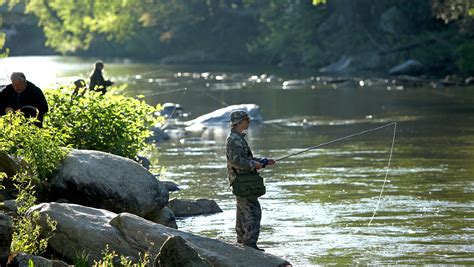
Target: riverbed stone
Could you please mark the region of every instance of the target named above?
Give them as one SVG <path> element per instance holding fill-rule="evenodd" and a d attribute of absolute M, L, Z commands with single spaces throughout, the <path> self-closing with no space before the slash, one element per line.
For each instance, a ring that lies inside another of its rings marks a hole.
<path fill-rule="evenodd" d="M 170 236 L 164 243 L 160 249 L 160 251 L 154 261 L 154 266 L 163 267 L 185 266 L 200 267 L 211 267 L 212 265 L 200 256 L 193 248 L 189 246 L 183 238 L 179 236 Z"/>
<path fill-rule="evenodd" d="M 165 186 L 169 193 L 170 192 L 179 191 L 180 189 L 178 185 L 178 184 L 175 183 L 171 181 L 161 181 Z"/>
<path fill-rule="evenodd" d="M 148 214 L 146 218 L 147 219 L 153 222 L 158 223 L 171 228 L 178 229 L 177 223 L 176 222 L 176 218 L 174 213 L 170 208 L 166 206 L 162 208 Z"/>
<path fill-rule="evenodd" d="M 6 266 L 10 252 L 10 248 L 12 240 L 13 228 L 12 222 L 11 218 L 7 215 L 3 213 L 0 213 L 0 266 Z"/>
<path fill-rule="evenodd" d="M 72 149 L 60 166 L 57 173 L 52 179 L 51 183 L 50 200 L 54 201 L 58 199 L 66 199 L 73 203 L 104 209 L 116 212 L 129 212 L 143 217 L 157 209 L 163 208 L 168 203 L 168 192 L 163 184 L 157 180 L 155 176 L 135 161 L 122 157 L 98 151 L 86 150 L 78 150 Z"/>
<path fill-rule="evenodd" d="M 179 199 L 175 198 L 169 201 L 168 205 L 177 217 L 184 217 L 200 215 L 211 214 L 222 212 L 222 210 L 214 200 L 202 199 L 193 200 Z"/>
<path fill-rule="evenodd" d="M 24 253 L 17 253 L 10 261 L 9 265 L 7 266 L 14 267 L 21 267 L 30 266 L 29 262 L 30 260 L 33 262 L 33 266 L 48 267 L 64 267 L 73 266 L 59 260 L 53 260 L 47 259 L 43 257 L 33 255 Z"/>
<path fill-rule="evenodd" d="M 157 126 L 151 128 L 152 132 L 152 135 L 146 139 L 146 142 L 149 143 L 160 143 L 166 141 L 170 139 L 170 137 L 164 130 Z"/>
<path fill-rule="evenodd" d="M 43 237 L 52 234 L 46 224 L 46 215 L 57 222 L 57 228 L 49 241 L 49 246 L 55 254 L 67 261 L 71 261 L 77 257 L 77 252 L 88 254 L 90 264 L 102 258 L 101 251 L 108 245 L 110 250 L 127 257 L 136 262 L 139 258 L 139 254 L 148 253 L 152 260 L 158 255 L 162 246 L 170 236 L 179 236 L 204 259 L 216 267 L 223 266 L 280 266 L 289 264 L 286 260 L 254 249 L 236 244 L 229 244 L 219 240 L 203 237 L 157 224 L 130 213 L 115 214 L 109 211 L 65 203 L 42 203 L 31 208 L 30 212 L 39 211 Z"/>

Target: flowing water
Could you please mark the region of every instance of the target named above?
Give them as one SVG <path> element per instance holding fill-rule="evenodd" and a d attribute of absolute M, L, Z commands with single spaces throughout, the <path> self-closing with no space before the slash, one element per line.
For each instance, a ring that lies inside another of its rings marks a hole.
<path fill-rule="evenodd" d="M 474 264 L 474 87 L 453 87 L 443 88 L 395 86 L 388 80 L 379 79 L 328 83 L 310 71 L 288 71 L 240 66 L 167 66 L 119 61 L 106 64 L 107 76 L 118 83 L 130 84 L 122 93 L 132 96 L 142 93 L 149 104 L 178 102 L 194 117 L 231 104 L 254 103 L 260 106 L 266 122 L 253 125 L 247 138 L 255 155 L 276 158 L 337 138 L 392 122 L 398 122 L 393 157 L 381 201 L 371 225 L 369 223 L 377 204 L 384 180 L 392 140 L 393 128 L 387 128 L 290 158 L 264 170 L 261 175 L 266 178 L 267 194 L 260 199 L 263 215 L 259 245 L 269 253 L 285 258 L 297 266 L 332 264 Z M 198 138 L 179 137 L 158 145 L 150 157 L 158 161 L 158 167 L 164 167 L 164 178 L 180 184 L 181 191 L 172 193 L 170 197 L 193 199 L 208 198 L 216 200 L 224 212 L 213 215 L 178 219 L 178 226 L 182 230 L 234 243 L 235 201 L 227 185 L 225 165 L 224 141 L 229 128 L 207 130 Z M 79 77 L 86 78 L 94 61 L 86 59 L 54 57 L 24 57 L 5 59 L 5 73 L 15 70 L 24 70 L 31 81 L 42 86 L 55 82 L 70 82 Z M 164 94 L 155 93 L 187 87 L 186 94 L 181 91 Z M 292 86 L 283 86 L 283 80 L 298 79 Z"/>

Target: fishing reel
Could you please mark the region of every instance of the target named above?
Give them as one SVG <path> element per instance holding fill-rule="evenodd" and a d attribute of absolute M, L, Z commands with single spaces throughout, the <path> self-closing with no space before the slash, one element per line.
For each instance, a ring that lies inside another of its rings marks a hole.
<path fill-rule="evenodd" d="M 269 160 L 266 158 L 262 158 L 259 162 L 261 163 L 262 167 L 263 168 L 264 168 L 269 164 Z"/>

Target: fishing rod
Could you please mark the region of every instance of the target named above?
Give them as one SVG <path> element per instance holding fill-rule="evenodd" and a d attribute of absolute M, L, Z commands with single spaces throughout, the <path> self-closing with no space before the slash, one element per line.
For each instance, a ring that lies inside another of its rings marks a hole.
<path fill-rule="evenodd" d="M 388 124 L 377 127 L 346 136 L 314 146 L 307 148 L 295 153 L 277 159 L 274 161 L 280 161 L 304 153 L 308 151 L 326 146 L 335 143 L 348 139 L 362 135 L 367 133 L 372 132 L 386 128 L 393 125 L 393 134 L 391 146 L 385 174 L 383 184 L 378 197 L 377 203 L 375 207 L 372 215 L 368 225 L 370 227 L 380 205 L 385 186 L 388 181 L 387 179 L 390 167 L 394 146 L 396 134 L 397 125 L 396 121 Z"/>
<path fill-rule="evenodd" d="M 395 126 L 396 129 L 396 122 L 393 122 L 388 124 L 374 128 L 366 130 L 353 134 L 336 139 L 307 148 L 295 153 L 290 154 L 286 156 L 276 159 L 274 160 L 277 161 L 281 161 L 297 155 L 302 154 L 311 150 L 317 149 L 323 147 L 348 139 L 352 138 L 371 132 L 379 130 L 386 128 L 390 126 Z"/>

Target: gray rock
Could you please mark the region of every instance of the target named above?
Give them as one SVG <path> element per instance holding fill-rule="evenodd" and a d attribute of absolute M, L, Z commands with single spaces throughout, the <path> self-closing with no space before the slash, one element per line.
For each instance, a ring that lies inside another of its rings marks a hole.
<path fill-rule="evenodd" d="M 20 165 L 18 161 L 13 158 L 9 155 L 6 154 L 2 152 L 0 152 L 0 172 L 4 172 L 9 177 L 13 177 L 19 170 L 21 165 Z"/>
<path fill-rule="evenodd" d="M 36 256 L 24 253 L 19 253 L 14 256 L 9 265 L 9 266 L 14 267 L 18 266 L 19 267 L 23 267 L 30 266 L 29 263 L 30 259 L 32 260 L 33 264 L 33 266 L 46 267 L 65 267 L 72 266 L 62 261 L 56 260 L 51 260 L 38 256 Z"/>
<path fill-rule="evenodd" d="M 392 75 L 416 75 L 422 73 L 424 67 L 422 63 L 416 60 L 410 59 L 403 63 L 396 66 L 395 66 L 389 70 L 389 74 Z"/>
<path fill-rule="evenodd" d="M 171 236 L 179 236 L 203 258 L 215 266 L 276 266 L 290 264 L 281 258 L 246 247 L 237 244 L 233 245 L 217 240 L 191 234 L 148 221 L 135 215 L 127 213 L 116 214 L 108 211 L 73 204 L 45 203 L 32 207 L 30 211 L 39 211 L 44 236 L 51 234 L 46 226 L 46 214 L 57 222 L 57 229 L 49 241 L 49 246 L 53 252 L 66 260 L 74 260 L 77 256 L 77 252 L 89 254 L 89 264 L 101 258 L 101 252 L 108 243 L 110 249 L 121 255 L 127 256 L 132 260 L 137 261 L 139 253 L 149 253 L 151 260 L 156 257 L 165 241 Z"/>
<path fill-rule="evenodd" d="M 147 215 L 146 219 L 147 219 L 153 222 L 158 223 L 171 228 L 178 229 L 178 228 L 175 215 L 171 209 L 167 207 L 166 207 L 159 209 Z"/>
<path fill-rule="evenodd" d="M 163 184 L 156 179 L 150 172 L 134 161 L 126 158 L 98 151 L 82 150 L 71 150 L 63 162 L 58 171 L 51 181 L 51 186 L 50 199 L 54 200 L 61 199 L 66 199 L 74 203 L 110 210 L 116 212 L 129 212 L 143 217 L 152 212 L 165 206 L 168 201 L 168 192 Z"/>
<path fill-rule="evenodd" d="M 339 74 L 344 73 L 349 73 L 354 71 L 353 67 L 353 63 L 354 59 L 351 57 L 346 56 L 342 56 L 338 61 L 330 64 L 330 65 L 320 68 L 319 71 L 323 73 L 335 73 Z"/>
<path fill-rule="evenodd" d="M 471 85 L 474 84 L 474 78 L 473 76 L 469 76 L 471 77 L 466 78 L 464 82 L 466 86 L 467 85 Z"/>
<path fill-rule="evenodd" d="M 174 198 L 168 204 L 169 208 L 174 212 L 175 216 L 180 217 L 194 216 L 197 215 L 212 214 L 222 212 L 221 208 L 218 205 L 214 200 L 201 199 L 193 200 L 182 200 Z"/>
<path fill-rule="evenodd" d="M 180 190 L 179 185 L 171 181 L 161 181 L 165 186 L 168 191 L 168 192 L 172 192 Z"/>
<path fill-rule="evenodd" d="M 15 200 L 6 200 L 4 201 L 3 202 L 2 209 L 7 213 L 12 214 L 16 214 L 17 212 L 17 205 Z"/>
<path fill-rule="evenodd" d="M 329 65 L 319 69 L 320 72 L 324 73 L 345 75 L 354 73 L 359 71 L 368 70 L 373 70 L 379 68 L 381 63 L 381 58 L 379 54 L 375 52 L 368 52 L 366 53 L 362 53 L 355 55 L 348 56 L 344 55 L 336 62 L 329 64 Z"/>
<path fill-rule="evenodd" d="M 198 253 L 192 248 L 188 245 L 184 239 L 178 236 L 170 236 L 164 243 L 160 249 L 160 251 L 154 261 L 154 266 L 163 267 L 172 267 L 176 266 L 191 267 L 208 267 L 212 265 L 204 259 L 200 257 Z"/>
<path fill-rule="evenodd" d="M 10 252 L 10 248 L 12 240 L 13 229 L 12 222 L 11 218 L 5 214 L 1 213 L 0 214 L 0 266 L 6 266 Z"/>
<path fill-rule="evenodd" d="M 156 127 L 156 126 L 151 129 L 153 133 L 151 136 L 146 139 L 146 142 L 149 143 L 157 143 L 165 141 L 170 139 L 170 137 L 164 130 L 159 127 Z"/>
<path fill-rule="evenodd" d="M 192 120 L 184 122 L 185 125 L 190 127 L 200 125 L 206 126 L 223 127 L 228 127 L 228 123 L 230 122 L 230 115 L 233 111 L 240 110 L 246 111 L 253 122 L 263 122 L 262 114 L 259 106 L 255 104 L 240 104 L 238 105 L 232 105 L 222 108 L 215 110 L 211 112 L 198 117 Z"/>
<path fill-rule="evenodd" d="M 72 262 L 79 255 L 88 255 L 89 264 L 93 264 L 94 260 L 98 260 L 102 259 L 101 252 L 106 248 L 107 243 L 110 249 L 115 251 L 121 255 L 133 256 L 136 261 L 139 258 L 136 250 L 127 241 L 122 238 L 120 232 L 108 223 L 118 214 L 106 210 L 87 207 L 75 204 L 59 203 L 44 203 L 32 207 L 28 212 L 38 211 L 40 214 L 40 222 L 42 231 L 42 236 L 51 236 L 46 220 L 46 215 L 57 222 L 57 229 L 49 240 L 48 245 L 54 252 L 61 256 L 64 260 Z"/>

